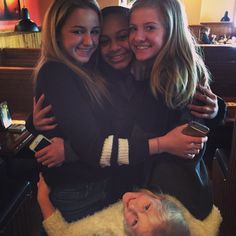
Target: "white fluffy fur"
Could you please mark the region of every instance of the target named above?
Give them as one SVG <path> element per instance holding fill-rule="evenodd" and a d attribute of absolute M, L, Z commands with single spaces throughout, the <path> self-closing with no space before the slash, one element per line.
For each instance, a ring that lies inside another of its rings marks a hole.
<path fill-rule="evenodd" d="M 76 222 L 68 224 L 62 217 L 59 211 L 57 209 L 48 219 L 43 222 L 43 224 L 49 236 L 125 236 L 123 221 L 123 207 L 121 202 L 118 202 L 99 212 L 93 215 L 84 218 Z M 202 221 L 198 220 L 192 216 L 186 208 L 177 200 L 171 196 L 167 196 L 170 200 L 175 202 L 182 210 L 186 220 L 190 227 L 191 232 L 191 236 L 216 236 L 218 233 L 218 231 L 222 218 L 218 209 L 214 205 L 212 211 L 206 219 Z"/>

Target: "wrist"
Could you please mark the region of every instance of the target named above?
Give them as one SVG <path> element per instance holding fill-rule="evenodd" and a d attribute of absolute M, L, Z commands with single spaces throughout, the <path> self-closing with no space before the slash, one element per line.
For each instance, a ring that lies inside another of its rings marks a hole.
<path fill-rule="evenodd" d="M 166 152 L 167 148 L 167 145 L 165 144 L 167 144 L 165 136 L 162 136 L 158 138 L 159 140 L 159 153 L 161 153 Z"/>
<path fill-rule="evenodd" d="M 48 197 L 42 196 L 44 197 L 38 197 L 37 201 L 38 199 L 38 204 L 41 206 L 45 205 L 49 205 L 50 201 L 49 197 Z"/>
<path fill-rule="evenodd" d="M 46 219 L 52 215 L 55 211 L 55 209 L 50 200 L 45 198 L 46 199 L 42 199 L 38 200 L 39 205 L 44 219 Z"/>
<path fill-rule="evenodd" d="M 152 155 L 159 154 L 163 152 L 162 147 L 162 142 L 161 137 L 157 137 L 155 138 L 149 139 L 149 151 L 150 155 Z"/>

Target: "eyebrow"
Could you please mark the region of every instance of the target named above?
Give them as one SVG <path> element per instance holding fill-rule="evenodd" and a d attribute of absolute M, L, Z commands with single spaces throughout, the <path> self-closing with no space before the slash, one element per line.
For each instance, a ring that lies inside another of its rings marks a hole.
<path fill-rule="evenodd" d="M 88 28 L 86 26 L 76 25 L 75 25 L 70 28 Z M 95 26 L 92 28 L 96 28 L 101 29 L 101 27 L 99 26 Z"/>
<path fill-rule="evenodd" d="M 129 27 L 126 28 L 128 29 L 122 29 L 116 32 L 115 31 L 115 35 L 125 32 L 129 33 Z M 102 37 L 111 38 L 106 34 L 102 34 L 101 33 L 100 38 Z"/>
<path fill-rule="evenodd" d="M 129 27 L 125 28 L 127 29 L 121 29 L 121 30 L 116 32 L 116 34 L 125 32 L 129 32 Z"/>
<path fill-rule="evenodd" d="M 144 25 L 152 24 L 161 25 L 163 24 L 161 23 L 157 22 L 159 23 L 155 22 L 145 22 Z M 133 23 L 132 25 L 132 23 L 128 26 L 131 27 L 129 26 L 134 26 L 137 25 Z"/>

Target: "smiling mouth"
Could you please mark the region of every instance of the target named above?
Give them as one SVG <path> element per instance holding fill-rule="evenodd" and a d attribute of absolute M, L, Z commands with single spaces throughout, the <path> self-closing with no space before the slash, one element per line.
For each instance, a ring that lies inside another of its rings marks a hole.
<path fill-rule="evenodd" d="M 94 49 L 92 48 L 94 47 L 87 47 L 85 48 L 77 47 L 76 50 L 84 52 L 88 52 Z"/>
<path fill-rule="evenodd" d="M 150 45 L 135 45 L 135 47 L 134 45 L 135 49 L 139 50 L 143 50 L 147 49 L 151 47 Z"/>
<path fill-rule="evenodd" d="M 77 55 L 88 57 L 91 53 L 92 52 L 92 48 L 76 48 L 76 54 L 79 54 Z"/>
<path fill-rule="evenodd" d="M 118 55 L 110 57 L 109 60 L 113 62 L 119 62 L 124 60 L 125 59 L 125 55 L 123 54 L 119 55 Z"/>

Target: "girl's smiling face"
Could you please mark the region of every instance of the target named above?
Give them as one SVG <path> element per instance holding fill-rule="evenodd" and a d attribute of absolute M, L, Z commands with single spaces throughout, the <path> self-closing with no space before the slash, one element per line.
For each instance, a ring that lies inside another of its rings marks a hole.
<path fill-rule="evenodd" d="M 142 7 L 144 8 L 138 8 L 134 10 L 131 14 L 130 19 L 130 35 L 129 37 L 130 45 L 135 55 L 137 60 L 142 61 L 148 60 L 156 56 L 164 45 L 166 36 L 166 29 L 164 25 L 163 18 L 159 8 Z"/>
<path fill-rule="evenodd" d="M 160 199 L 155 195 L 150 192 L 128 192 L 123 195 L 124 218 L 126 226 L 127 226 L 128 230 L 132 232 L 136 235 L 149 235 L 154 227 L 157 227 L 159 220 L 158 221 L 159 216 L 158 212 L 161 207 L 162 207 Z"/>
<path fill-rule="evenodd" d="M 111 66 L 116 69 L 123 69 L 127 67 L 130 63 L 132 59 L 133 54 L 130 48 L 128 39 L 129 37 L 128 23 L 127 18 L 123 17 L 122 15 L 116 14 L 112 14 L 104 18 L 102 29 L 102 32 L 100 40 L 100 48 L 101 54 L 104 60 L 105 61 Z"/>
<path fill-rule="evenodd" d="M 87 9 L 77 8 L 69 16 L 66 20 L 62 27 L 60 38 L 60 44 L 63 49 L 67 54 L 68 56 L 72 58 L 76 61 L 82 64 L 88 62 L 91 56 L 97 48 L 99 40 L 100 29 L 100 25 L 98 16 L 95 11 L 91 9 Z"/>

